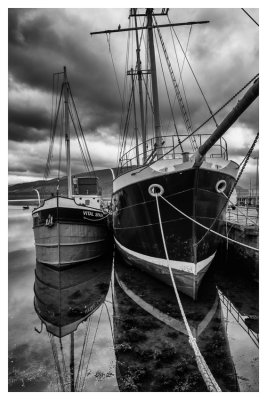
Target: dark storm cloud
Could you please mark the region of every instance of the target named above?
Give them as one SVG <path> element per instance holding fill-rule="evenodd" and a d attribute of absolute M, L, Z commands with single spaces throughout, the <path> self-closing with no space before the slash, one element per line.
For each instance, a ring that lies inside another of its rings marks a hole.
<path fill-rule="evenodd" d="M 107 126 L 117 120 L 118 114 L 119 98 L 113 94 L 115 87 L 107 72 L 106 59 L 101 52 L 97 52 L 89 35 L 89 26 L 77 17 L 68 15 L 67 11 L 54 9 L 31 10 L 27 12 L 18 10 L 10 10 L 9 15 L 9 72 L 17 83 L 22 82 L 30 87 L 38 88 L 42 91 L 51 91 L 52 83 L 52 73 L 62 70 L 63 65 L 67 66 L 68 74 L 73 90 L 73 95 L 78 101 L 83 114 L 92 116 L 90 129 L 95 129 L 101 120 L 101 126 Z"/>
<path fill-rule="evenodd" d="M 25 141 L 25 140 L 34 142 L 35 141 L 43 140 L 49 131 L 50 123 L 50 117 L 43 109 L 39 108 L 32 108 L 24 107 L 18 108 L 14 106 L 9 106 L 8 121 L 9 119 L 9 139 L 17 141 Z"/>
<path fill-rule="evenodd" d="M 33 145 L 47 141 L 49 134 L 52 87 L 52 73 L 62 71 L 63 65 L 67 66 L 68 75 L 83 128 L 89 143 L 98 141 L 95 152 L 97 166 L 114 166 L 109 164 L 109 154 L 101 155 L 100 144 L 116 145 L 118 139 L 121 109 L 120 98 L 105 35 L 91 37 L 89 32 L 118 27 L 119 22 L 126 28 L 128 21 L 128 9 L 9 9 L 9 74 L 10 78 L 9 93 L 9 138 L 12 142 L 10 167 L 12 171 L 20 173 L 21 152 L 14 147 L 14 143 L 23 142 L 24 153 Z M 210 24 L 194 26 L 191 33 L 188 51 L 188 58 L 213 113 L 254 76 L 258 71 L 258 27 L 239 9 L 195 9 L 170 9 L 171 22 L 182 22 L 192 20 L 210 20 Z M 211 115 L 210 114 L 189 68 L 186 62 L 182 73 L 194 129 Z M 121 33 L 110 37 L 111 49 L 121 91 L 123 86 L 123 79 L 127 34 Z M 255 132 L 258 130 L 258 102 L 254 103 L 239 119 L 235 124 Z M 22 159 L 29 173 L 38 174 L 39 169 L 44 167 L 48 146 L 37 146 L 42 155 L 41 159 L 30 153 Z M 159 81 L 161 119 L 164 130 L 171 119 L 164 83 Z M 175 30 L 185 48 L 190 27 L 180 27 Z M 218 124 L 234 106 L 244 92 L 215 117 Z M 179 132 L 185 132 L 180 110 L 176 103 L 175 112 Z M 162 33 L 168 51 L 172 44 L 171 35 L 163 28 Z M 212 132 L 215 126 L 212 120 L 201 132 Z M 171 60 L 178 81 L 178 70 L 173 52 Z M 257 21 L 258 11 L 251 8 L 250 12 Z M 161 75 L 159 62 L 157 75 Z M 167 78 L 171 88 L 171 78 Z M 174 98 L 173 88 L 170 97 Z M 232 152 L 239 153 L 241 148 Z M 170 132 L 174 129 L 172 122 Z"/>
<path fill-rule="evenodd" d="M 11 122 L 9 124 L 9 139 L 18 142 L 26 141 L 27 142 L 34 142 L 43 141 L 46 136 L 48 135 L 47 131 L 45 131 L 28 126 L 19 125 L 15 123 Z M 30 125 L 32 125 L 32 121 L 31 120 Z"/>

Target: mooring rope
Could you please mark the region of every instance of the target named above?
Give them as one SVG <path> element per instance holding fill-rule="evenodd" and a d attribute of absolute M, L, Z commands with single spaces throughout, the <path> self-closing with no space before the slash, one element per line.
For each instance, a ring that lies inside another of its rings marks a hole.
<path fill-rule="evenodd" d="M 255 251 L 259 251 L 259 249 L 245 244 L 237 241 L 228 237 L 228 239 L 226 236 L 219 233 L 211 229 L 195 220 L 176 207 L 165 198 L 161 195 L 157 195 L 160 197 L 167 203 L 177 211 L 185 217 L 190 220 L 194 223 L 205 229 L 210 232 L 227 240 L 237 244 L 244 247 L 251 249 Z"/>
<path fill-rule="evenodd" d="M 212 392 L 221 392 L 221 390 L 204 359 L 197 345 L 196 340 L 193 336 L 185 314 L 176 285 L 174 279 L 171 267 L 170 266 L 168 253 L 167 249 L 163 230 L 161 217 L 158 199 L 158 197 L 163 197 L 155 192 L 153 195 L 156 199 L 157 209 L 160 227 L 163 244 L 166 258 L 169 271 L 171 277 L 172 283 L 176 297 L 180 310 L 189 338 L 189 342 L 194 352 L 198 368 L 209 391 Z"/>
<path fill-rule="evenodd" d="M 108 212 L 105 216 L 98 219 L 90 219 L 86 217 L 83 218 L 85 219 L 92 222 L 97 222 L 103 220 L 109 216 L 110 215 L 112 215 L 112 213 Z"/>

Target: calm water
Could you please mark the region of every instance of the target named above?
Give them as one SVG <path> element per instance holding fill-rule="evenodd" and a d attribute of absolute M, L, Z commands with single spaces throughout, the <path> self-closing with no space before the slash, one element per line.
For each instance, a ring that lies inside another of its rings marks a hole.
<path fill-rule="evenodd" d="M 172 290 L 144 274 L 125 265 L 118 255 L 110 255 L 96 262 L 83 264 L 59 273 L 41 264 L 36 264 L 32 229 L 31 210 L 22 210 L 21 206 L 9 206 L 9 391 L 206 391 L 206 387 L 198 370 Z M 203 282 L 197 304 L 181 294 L 181 299 L 191 328 L 200 350 L 217 382 L 223 391 L 258 391 L 258 286 L 238 274 L 230 273 L 226 265 L 213 265 Z"/>

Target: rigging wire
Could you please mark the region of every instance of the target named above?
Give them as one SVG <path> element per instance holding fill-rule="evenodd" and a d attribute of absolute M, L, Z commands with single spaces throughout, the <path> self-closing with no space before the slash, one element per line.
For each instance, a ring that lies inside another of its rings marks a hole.
<path fill-rule="evenodd" d="M 91 316 L 89 316 L 86 325 L 86 329 L 84 337 L 83 345 L 82 350 L 80 361 L 76 378 L 75 386 L 75 390 L 78 391 L 79 391 L 79 385 L 81 381 L 81 376 L 84 365 L 86 351 L 88 342 L 88 338 L 90 333 L 92 319 Z"/>
<path fill-rule="evenodd" d="M 44 179 L 48 179 L 47 178 L 50 172 L 51 163 L 53 156 L 54 139 L 55 139 L 56 130 L 58 118 L 62 96 L 63 90 L 63 84 L 61 88 L 60 98 L 58 104 L 57 110 L 53 127 L 53 131 L 52 138 L 51 138 L 49 150 L 46 164 L 45 169 Z"/>
<path fill-rule="evenodd" d="M 85 383 L 85 379 L 88 373 L 88 369 L 91 358 L 94 345 L 100 321 L 103 309 L 103 303 L 102 305 L 96 329 L 93 340 L 90 352 L 87 363 L 85 373 L 83 379 L 83 383 L 82 383 L 80 391 L 82 391 L 84 387 Z"/>
<path fill-rule="evenodd" d="M 237 92 L 225 103 L 214 113 L 214 116 L 218 114 L 221 111 L 232 101 L 244 90 L 254 81 L 258 78 L 259 74 L 257 74 L 246 84 Z M 183 144 L 190 136 L 194 134 L 210 121 L 212 118 L 212 116 L 211 116 L 207 119 L 197 128 L 183 140 L 182 141 Z M 178 147 L 178 143 L 177 145 L 172 148 L 172 149 L 168 151 L 162 156 L 159 159 L 154 161 L 148 165 L 147 165 L 136 173 L 139 173 L 151 165 L 155 163 L 154 162 L 158 161 L 167 155 Z"/>
<path fill-rule="evenodd" d="M 244 14 L 245 13 L 258 27 L 259 25 L 253 17 L 243 8 L 240 9 L 243 10 Z"/>
<path fill-rule="evenodd" d="M 181 150 L 183 153 L 183 148 L 181 142 L 178 132 L 175 120 L 173 109 L 171 103 L 170 97 L 167 85 L 165 74 L 163 68 L 161 56 L 159 50 L 158 40 L 156 34 L 155 36 L 157 49 L 159 57 L 162 73 L 164 80 L 166 90 L 169 103 L 169 104 L 171 111 L 172 116 L 175 129 L 176 134 L 178 139 L 178 143 L 180 144 Z"/>
<path fill-rule="evenodd" d="M 114 72 L 116 79 L 117 86 L 121 102 L 122 107 L 123 105 L 123 99 L 122 97 L 120 88 L 117 74 L 114 61 L 111 49 L 110 40 L 110 34 L 107 33 L 106 35 L 109 51 L 111 58 L 112 63 Z"/>
<path fill-rule="evenodd" d="M 90 164 L 91 171 L 94 175 L 96 178 L 96 176 L 92 161 L 85 138 L 83 130 L 81 125 L 76 106 L 69 83 L 68 82 L 68 87 L 71 98 L 72 103 L 75 113 L 76 118 L 80 132 L 81 138 L 83 143 L 86 156 Z"/>
<path fill-rule="evenodd" d="M 242 175 L 247 163 L 256 144 L 258 140 L 259 136 L 259 132 L 258 132 L 250 148 L 247 153 L 246 157 L 246 161 L 244 162 L 242 167 L 240 171 L 239 172 L 234 184 L 229 193 L 222 207 L 215 218 L 214 219 L 211 225 L 208 230 L 207 230 L 203 236 L 198 242 L 196 245 L 197 246 L 202 242 L 209 232 L 210 232 L 218 218 L 219 218 L 221 214 L 225 208 L 234 190 Z"/>
<path fill-rule="evenodd" d="M 125 106 L 125 102 L 127 91 L 127 74 L 129 62 L 129 58 L 130 40 L 130 30 L 128 33 L 126 50 L 125 69 L 123 87 L 123 101 L 121 113 L 119 131 L 119 143 L 117 151 L 117 162 L 116 164 L 118 168 L 119 162 L 121 144 L 123 133 L 122 131 L 123 127 L 124 114 Z M 130 22 L 129 20 L 128 27 L 130 27 Z"/>
<path fill-rule="evenodd" d="M 177 62 L 179 70 L 180 76 L 179 75 L 178 88 L 182 79 L 182 73 L 184 68 L 185 62 L 185 57 L 184 55 L 181 68 L 179 68 L 179 64 L 178 57 L 177 58 Z M 189 33 L 185 50 L 185 54 L 187 54 L 192 28 L 192 24 L 189 31 Z M 176 49 L 173 37 L 173 33 L 171 28 L 170 30 L 171 34 L 174 48 L 176 54 Z M 192 122 L 189 108 L 188 106 L 188 114 L 190 119 L 190 123 L 192 127 Z M 172 106 L 174 107 L 177 97 L 175 96 L 174 95 L 173 104 Z M 171 120 L 170 118 L 167 129 L 167 133 L 169 130 L 169 128 Z M 186 99 L 186 104 L 187 102 L 187 97 Z M 185 92 L 184 93 L 185 95 Z"/>
<path fill-rule="evenodd" d="M 170 29 L 171 35 L 174 48 L 175 52 L 175 54 L 179 71 L 179 77 L 178 88 L 181 81 L 184 96 L 185 100 L 186 108 L 187 106 L 187 111 L 191 127 L 192 127 L 192 122 L 190 110 L 187 98 L 183 80 L 182 75 L 182 69 L 180 68 L 180 64 L 179 62 L 175 44 L 174 43 L 173 33 L 171 27 Z M 193 26 L 191 24 L 190 28 L 187 43 L 185 51 L 185 55 L 187 53 L 189 42 Z M 185 56 L 183 59 L 183 63 L 182 68 L 183 68 L 185 60 Z"/>
<path fill-rule="evenodd" d="M 173 85 L 183 119 L 186 129 L 186 130 L 189 135 L 192 131 L 192 128 L 190 120 L 183 100 L 182 95 L 178 86 L 177 83 L 171 63 L 166 49 L 159 27 L 158 27 L 156 19 L 154 17 L 155 25 L 157 26 L 157 30 L 158 34 L 162 47 L 165 57 L 167 65 Z M 193 151 L 196 151 L 198 147 L 195 139 L 193 135 L 189 137 Z"/>
<path fill-rule="evenodd" d="M 67 382 L 68 375 L 66 365 L 64 353 L 63 348 L 62 342 L 62 338 L 60 336 L 59 340 L 60 344 L 60 348 L 62 361 L 63 369 L 63 373 L 64 381 Z"/>
<path fill-rule="evenodd" d="M 189 61 L 187 56 L 186 55 L 184 50 L 178 37 L 174 28 L 173 26 L 172 28 L 174 33 L 181 49 L 183 53 L 191 71 L 197 84 L 205 102 L 217 128 L 218 125 L 213 113 L 210 107 L 206 97 L 199 83 L 197 78 Z M 169 22 L 171 25 L 171 22 L 169 16 L 167 16 Z"/>
<path fill-rule="evenodd" d="M 120 160 L 122 156 L 124 151 L 125 151 L 127 135 L 130 120 L 131 112 L 132 101 L 133 93 L 133 87 L 130 96 L 127 112 L 126 118 L 123 135 L 122 142 L 122 144 L 119 159 Z"/>
<path fill-rule="evenodd" d="M 65 392 L 65 383 L 64 383 L 62 374 L 58 357 L 57 349 L 55 344 L 54 337 L 51 333 L 48 332 L 47 331 L 50 342 L 53 355 L 53 356 L 55 363 L 56 370 L 58 374 L 59 379 L 62 391 Z"/>
<path fill-rule="evenodd" d="M 63 107 L 61 111 L 60 128 L 59 146 L 59 153 L 58 170 L 58 178 L 57 176 L 58 181 L 57 188 L 57 192 L 59 189 L 59 183 L 60 177 L 61 165 L 62 147 L 63 129 L 63 117 L 64 119 L 63 112 Z"/>
<path fill-rule="evenodd" d="M 88 172 L 90 173 L 91 171 L 86 159 L 82 145 L 80 141 L 79 135 L 77 130 L 76 127 L 73 114 L 69 106 L 69 114 L 71 118 L 73 124 L 74 130 L 78 140 L 78 142 L 80 149 L 84 165 Z"/>

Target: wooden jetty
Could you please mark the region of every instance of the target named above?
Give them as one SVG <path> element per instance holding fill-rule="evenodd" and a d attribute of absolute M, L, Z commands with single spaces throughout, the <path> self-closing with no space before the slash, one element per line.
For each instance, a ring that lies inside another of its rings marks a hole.
<path fill-rule="evenodd" d="M 234 210 L 229 208 L 226 214 L 226 226 L 225 233 L 227 237 L 237 242 L 235 243 L 226 241 L 223 245 L 223 249 L 226 249 L 228 260 L 231 260 L 231 263 L 242 269 L 242 271 L 250 275 L 254 280 L 258 281 L 259 277 L 259 252 L 250 248 L 242 246 L 242 244 L 253 247 L 257 249 L 259 248 L 259 227 L 258 223 L 259 217 L 259 211 L 257 207 L 237 207 Z"/>

